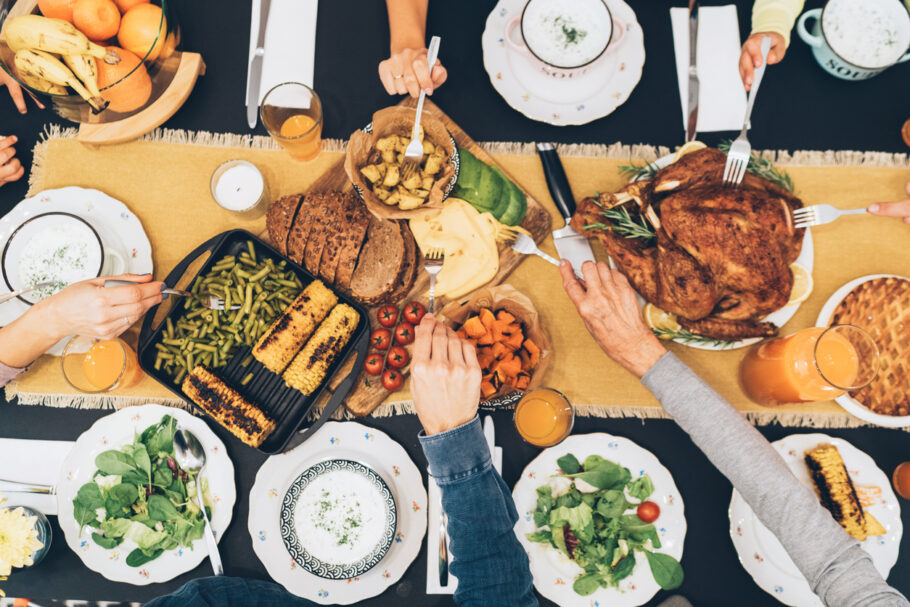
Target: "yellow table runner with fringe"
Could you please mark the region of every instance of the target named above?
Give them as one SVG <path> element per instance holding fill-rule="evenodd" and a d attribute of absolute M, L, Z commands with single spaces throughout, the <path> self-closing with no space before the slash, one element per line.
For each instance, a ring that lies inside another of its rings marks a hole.
<path fill-rule="evenodd" d="M 195 246 L 219 232 L 239 227 L 258 234 L 264 230 L 264 218 L 246 222 L 219 208 L 209 195 L 209 177 L 220 163 L 237 157 L 252 161 L 263 171 L 273 199 L 304 190 L 341 156 L 342 141 L 324 141 L 324 151 L 316 160 L 302 164 L 291 159 L 267 138 L 160 130 L 134 143 L 104 147 L 87 147 L 73 139 L 74 131 L 50 127 L 45 140 L 36 147 L 29 192 L 74 185 L 98 189 L 125 203 L 140 218 L 152 244 L 156 279 L 162 277 Z M 562 290 L 559 275 L 544 261 L 530 257 L 506 281 L 532 298 L 552 339 L 555 356 L 544 383 L 562 390 L 577 407 L 578 414 L 608 417 L 665 417 L 657 401 L 636 380 L 604 355 L 587 332 Z M 859 276 L 876 273 L 910 274 L 910 226 L 898 221 L 862 216 L 852 217 L 815 229 L 815 290 L 783 330 L 784 334 L 812 325 L 825 301 L 841 285 Z M 806 204 L 832 203 L 842 207 L 862 207 L 872 202 L 903 198 L 904 184 L 910 177 L 910 162 L 905 155 L 846 152 L 765 153 L 790 172 L 799 195 Z M 817 427 L 844 427 L 862 424 L 831 402 L 766 409 L 747 401 L 737 384 L 737 369 L 746 350 L 723 352 L 704 351 L 669 343 L 670 348 L 754 422 Z M 155 401 L 180 406 L 182 402 L 149 377 L 134 387 L 100 396 L 78 394 L 64 381 L 57 357 L 44 356 L 7 389 L 7 397 L 18 396 L 22 403 L 68 407 L 115 408 Z M 615 145 L 577 145 L 561 147 L 566 172 L 577 196 L 618 189 L 626 182 L 618 167 L 633 161 L 649 161 L 669 152 L 666 148 Z M 524 187 L 553 213 L 556 227 L 562 224 L 550 199 L 536 153 L 527 144 L 493 143 L 485 146 Z M 406 390 L 392 395 L 373 415 L 388 415 L 413 411 Z M 541 248 L 555 256 L 552 239 L 546 239 Z M 605 258 L 604 252 L 595 244 L 597 257 Z"/>

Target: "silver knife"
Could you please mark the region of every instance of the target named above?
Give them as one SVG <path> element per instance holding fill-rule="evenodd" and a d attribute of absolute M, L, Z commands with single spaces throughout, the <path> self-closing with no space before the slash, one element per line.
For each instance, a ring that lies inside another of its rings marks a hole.
<path fill-rule="evenodd" d="M 697 131 L 699 88 L 699 81 L 697 67 L 698 6 L 698 0 L 689 0 L 689 49 L 688 86 L 686 142 L 694 141 Z"/>
<path fill-rule="evenodd" d="M 575 209 L 575 200 L 554 143 L 537 143 L 537 149 L 544 171 L 549 191 L 553 200 L 565 221 L 565 226 L 552 232 L 555 246 L 560 257 L 569 260 L 577 277 L 583 278 L 581 267 L 585 261 L 596 262 L 589 241 L 574 230 L 569 224 Z"/>
<path fill-rule="evenodd" d="M 264 48 L 266 31 L 271 0 L 260 0 L 259 28 L 256 46 L 249 68 L 247 95 L 247 117 L 250 128 L 255 128 L 258 120 L 259 98 L 265 49 Z"/>

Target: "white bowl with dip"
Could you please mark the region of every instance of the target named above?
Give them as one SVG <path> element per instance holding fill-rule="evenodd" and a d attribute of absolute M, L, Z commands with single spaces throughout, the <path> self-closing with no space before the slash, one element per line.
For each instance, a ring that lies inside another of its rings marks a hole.
<path fill-rule="evenodd" d="M 604 0 L 575 0 L 568 2 L 557 0 L 528 0 L 521 13 L 506 25 L 504 39 L 511 47 L 525 55 L 545 73 L 556 78 L 570 78 L 582 74 L 621 44 L 627 27 L 614 16 Z M 520 40 L 514 38 L 517 29 L 520 34 Z"/>
<path fill-rule="evenodd" d="M 829 0 L 824 8 L 806 11 L 798 20 L 797 30 L 801 38 L 811 47 L 816 60 L 822 68 L 834 76 L 846 80 L 864 80 L 875 76 L 891 66 L 910 60 L 910 15 L 901 0 Z M 813 19 L 813 27 L 807 28 L 806 22 Z"/>
<path fill-rule="evenodd" d="M 70 213 L 52 212 L 37 215 L 23 222 L 11 235 L 2 251 L 2 274 L 8 288 L 13 291 L 46 281 L 56 281 L 56 286 L 35 290 L 17 297 L 25 303 L 32 305 L 73 283 L 101 276 L 108 270 L 114 274 L 122 272 L 127 265 L 121 255 L 113 250 L 106 250 L 97 230 L 82 218 Z"/>
<path fill-rule="evenodd" d="M 221 164 L 212 175 L 210 185 L 211 194 L 216 203 L 225 210 L 240 214 L 246 219 L 254 219 L 262 215 L 267 209 L 269 197 L 268 189 L 263 174 L 254 164 L 244 160 L 236 159 Z"/>

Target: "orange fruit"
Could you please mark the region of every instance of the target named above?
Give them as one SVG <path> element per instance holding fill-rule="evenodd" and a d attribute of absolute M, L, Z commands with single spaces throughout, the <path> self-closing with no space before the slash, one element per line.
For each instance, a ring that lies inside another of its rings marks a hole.
<path fill-rule="evenodd" d="M 121 13 L 125 13 L 135 6 L 141 4 L 145 4 L 150 2 L 150 0 L 114 0 L 117 6 Z"/>
<path fill-rule="evenodd" d="M 73 8 L 77 0 L 38 0 L 38 6 L 41 13 L 44 17 L 61 19 L 73 23 Z"/>
<path fill-rule="evenodd" d="M 112 51 L 120 57 L 120 62 L 114 66 L 101 59 L 97 60 L 98 72 L 98 84 L 104 99 L 110 102 L 108 109 L 112 111 L 122 113 L 131 112 L 145 105 L 151 97 L 152 87 L 151 79 L 141 59 L 130 51 L 117 47 L 108 47 L 109 54 Z"/>
<path fill-rule="evenodd" d="M 149 61 L 154 61 L 159 55 L 164 44 L 166 36 L 166 23 L 160 7 L 152 4 L 141 4 L 132 8 L 123 15 L 117 36 L 121 47 Z"/>
<path fill-rule="evenodd" d="M 102 42 L 116 36 L 120 26 L 120 12 L 112 0 L 77 0 L 73 8 L 73 24 L 91 40 L 97 42 Z"/>

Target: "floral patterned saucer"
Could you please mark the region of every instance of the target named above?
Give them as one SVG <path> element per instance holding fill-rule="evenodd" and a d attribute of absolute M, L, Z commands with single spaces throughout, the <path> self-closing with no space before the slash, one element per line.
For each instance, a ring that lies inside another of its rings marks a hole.
<path fill-rule="evenodd" d="M 291 451 L 268 458 L 259 470 L 251 492 L 248 526 L 254 550 L 271 577 L 292 593 L 320 604 L 352 604 L 380 594 L 400 579 L 417 556 L 427 529 L 427 494 L 421 474 L 402 446 L 380 431 L 354 422 L 327 422 L 321 429 L 304 443 Z M 357 577 L 336 580 L 324 579 L 306 571 L 290 554 L 282 537 L 281 514 L 284 496 L 303 472 L 320 462 L 338 459 L 352 460 L 369 466 L 387 482 L 397 507 L 397 528 L 392 544 L 381 561 L 368 571 Z"/>
<path fill-rule="evenodd" d="M 79 557 L 86 566 L 112 581 L 136 585 L 165 582 L 194 569 L 208 556 L 204 539 L 195 540 L 191 549 L 179 548 L 167 551 L 141 567 L 129 567 L 124 560 L 135 546 L 130 540 L 113 549 L 106 549 L 94 543 L 91 537 L 92 529 L 88 527 L 80 528 L 74 517 L 73 500 L 81 486 L 90 481 L 96 470 L 95 459 L 101 452 L 132 443 L 137 433 L 159 422 L 166 414 L 176 418 L 178 428 L 188 429 L 199 439 L 206 452 L 206 465 L 202 475 L 208 483 L 212 509 L 211 524 L 217 540 L 230 525 L 236 496 L 233 465 L 222 442 L 203 420 L 180 409 L 154 404 L 125 408 L 101 418 L 79 437 L 62 466 L 63 477 L 57 486 L 58 518 L 67 544 Z"/>
<path fill-rule="evenodd" d="M 870 555 L 877 570 L 886 578 L 897 560 L 902 534 L 900 506 L 887 477 L 869 456 L 844 440 L 826 435 L 816 434 L 794 434 L 772 443 L 798 479 L 809 487 L 813 487 L 804 458 L 804 452 L 822 443 L 831 443 L 837 447 L 857 490 L 864 509 L 872 514 L 887 530 L 885 536 L 871 536 L 859 545 Z M 777 539 L 758 519 L 740 494 L 734 489 L 729 509 L 730 535 L 742 565 L 760 587 L 782 603 L 795 607 L 822 607 L 823 603 L 811 590 L 808 583 Z"/>
<path fill-rule="evenodd" d="M 531 119 L 559 126 L 584 124 L 608 115 L 628 99 L 640 79 L 645 58 L 642 30 L 631 7 L 621 0 L 606 0 L 612 13 L 626 25 L 626 31 L 620 46 L 582 75 L 572 78 L 557 79 L 545 73 L 525 56 L 511 48 L 505 40 L 506 26 L 521 12 L 527 0 L 500 0 L 488 17 L 482 39 L 484 64 L 494 87 L 510 106 Z"/>

